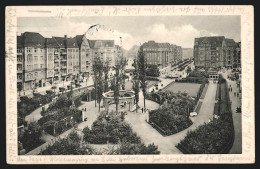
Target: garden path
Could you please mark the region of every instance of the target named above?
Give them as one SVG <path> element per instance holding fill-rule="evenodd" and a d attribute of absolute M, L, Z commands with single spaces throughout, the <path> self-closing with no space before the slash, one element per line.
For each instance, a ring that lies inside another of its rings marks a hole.
<path fill-rule="evenodd" d="M 47 105 L 44 105 L 38 108 L 31 113 L 29 115 L 25 116 L 25 121 L 29 123 L 32 122 L 38 121 L 42 116 L 41 114 L 42 108 L 43 107 L 45 107 L 45 110 L 48 108 L 49 104 L 45 104 Z"/>
<path fill-rule="evenodd" d="M 206 123 L 210 121 L 208 120 L 213 118 L 213 114 L 215 101 L 215 96 L 216 92 L 217 84 L 210 82 L 204 99 L 199 113 L 197 116 L 192 118 L 193 123 L 194 124 L 187 129 L 186 129 L 176 134 L 169 136 L 164 137 L 156 130 L 147 123 L 145 121 L 147 117 L 147 113 L 141 113 L 140 110 L 137 114 L 134 112 L 130 112 L 126 117 L 126 121 L 128 121 L 131 125 L 134 131 L 141 137 L 145 144 L 149 144 L 153 143 L 158 146 L 159 151 L 160 150 L 161 154 L 181 154 L 181 152 L 174 146 L 176 145 L 183 139 L 184 139 L 186 135 L 189 130 L 193 130 L 199 126 L 200 125 L 206 122 Z M 151 101 L 147 101 L 146 103 L 146 107 L 151 110 L 156 108 L 155 107 L 155 103 Z M 140 103 L 142 103 L 142 99 L 140 97 Z"/>

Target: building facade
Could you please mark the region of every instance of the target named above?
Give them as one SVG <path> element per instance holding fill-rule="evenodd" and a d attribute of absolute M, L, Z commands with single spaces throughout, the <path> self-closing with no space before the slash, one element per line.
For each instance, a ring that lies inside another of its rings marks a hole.
<path fill-rule="evenodd" d="M 102 61 L 108 61 L 110 67 L 114 66 L 120 49 L 115 48 L 114 40 L 89 40 L 83 35 L 78 35 L 72 38 L 68 38 L 66 35 L 63 37 L 44 38 L 41 34 L 32 32 L 26 32 L 17 37 L 17 85 L 18 91 L 32 90 L 39 87 L 49 86 L 66 81 L 70 81 L 74 79 L 85 77 L 89 77 L 92 71 L 92 59 L 95 57 L 100 57 Z"/>
<path fill-rule="evenodd" d="M 166 66 L 172 65 L 176 63 L 181 60 L 182 60 L 182 48 L 179 46 L 174 45 L 169 43 L 157 43 L 154 41 L 149 41 L 143 44 L 143 49 L 145 57 L 146 63 L 148 64 L 157 65 L 161 68 L 168 67 Z"/>
<path fill-rule="evenodd" d="M 225 36 L 215 36 L 211 37 L 205 37 L 195 38 L 194 45 L 194 49 L 193 53 L 194 57 L 194 62 L 196 67 L 203 67 L 207 68 L 214 67 L 214 68 L 219 67 L 231 67 L 231 69 L 234 65 L 234 56 L 236 52 L 237 44 L 233 39 L 229 39 L 224 37 Z"/>

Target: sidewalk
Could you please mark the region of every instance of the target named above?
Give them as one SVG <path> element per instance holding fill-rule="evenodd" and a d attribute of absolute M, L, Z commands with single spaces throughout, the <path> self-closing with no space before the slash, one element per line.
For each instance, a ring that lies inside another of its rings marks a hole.
<path fill-rule="evenodd" d="M 56 87 L 55 92 L 57 95 L 59 91 L 59 87 L 63 87 L 67 88 L 67 86 L 71 84 L 71 81 L 65 81 L 67 82 L 62 82 L 58 84 L 54 84 L 51 86 L 40 87 L 36 89 L 37 94 L 38 93 L 45 94 L 46 90 L 54 90 L 50 88 L 52 88 L 52 86 L 56 86 L 57 88 Z M 89 86 L 94 84 L 92 77 L 90 76 L 87 81 L 87 85 L 85 79 L 84 80 L 81 84 L 80 82 L 81 88 L 84 87 Z M 33 95 L 33 90 L 28 90 L 26 91 L 22 91 L 20 92 L 20 96 L 19 95 L 19 91 L 18 93 L 18 97 L 23 96 L 25 96 L 32 97 Z"/>
<path fill-rule="evenodd" d="M 231 106 L 233 121 L 235 135 L 234 133 L 234 140 L 233 145 L 230 150 L 229 153 L 230 154 L 241 154 L 242 152 L 242 119 L 241 114 L 243 113 L 236 113 L 236 108 L 241 106 L 241 92 L 239 97 L 235 96 L 234 97 L 234 92 L 239 92 L 239 90 L 236 84 L 236 81 L 232 81 L 228 79 L 227 78 L 227 73 L 229 72 L 224 72 L 226 73 L 222 73 L 224 78 L 226 78 L 228 86 L 232 85 L 231 86 L 232 88 L 232 92 L 229 92 L 230 99 L 232 103 Z"/>

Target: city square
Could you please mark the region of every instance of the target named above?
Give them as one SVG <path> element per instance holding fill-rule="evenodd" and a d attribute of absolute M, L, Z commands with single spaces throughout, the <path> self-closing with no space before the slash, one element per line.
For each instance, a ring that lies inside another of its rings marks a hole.
<path fill-rule="evenodd" d="M 242 154 L 242 145 L 241 102 L 242 97 L 241 78 L 241 45 L 239 33 L 228 37 L 229 33 L 220 32 L 216 35 L 206 34 L 189 35 L 185 41 L 168 39 L 164 40 L 150 35 L 129 44 L 130 39 L 115 33 L 109 24 L 104 25 L 105 21 L 100 20 L 100 24 L 93 24 L 86 28 L 84 32 L 66 35 L 64 30 L 64 37 L 54 31 L 51 36 L 43 31 L 35 29 L 21 30 L 17 34 L 17 77 L 18 151 L 19 155 L 96 155 L 105 154 L 109 155 L 124 154 Z M 237 23 L 238 17 L 223 17 L 231 22 Z M 21 19 L 20 25 L 32 24 L 27 19 Z M 122 19 L 118 19 L 118 24 L 123 23 Z M 192 19 L 186 17 L 187 23 Z M 158 33 L 151 31 L 151 35 Z M 158 22 L 165 23 L 157 18 Z M 153 21 L 146 26 L 152 25 Z"/>

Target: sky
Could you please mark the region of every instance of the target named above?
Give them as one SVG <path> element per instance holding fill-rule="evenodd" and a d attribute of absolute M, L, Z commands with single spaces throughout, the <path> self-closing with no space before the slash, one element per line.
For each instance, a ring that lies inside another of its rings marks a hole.
<path fill-rule="evenodd" d="M 139 45 L 150 40 L 153 40 L 157 42 L 166 42 L 178 45 L 184 48 L 193 48 L 195 38 L 203 36 L 223 36 L 234 39 L 236 42 L 240 41 L 241 28 L 240 24 L 240 16 L 101 16 L 93 16 L 89 17 L 72 17 L 68 18 L 40 17 L 20 17 L 17 21 L 17 34 L 19 35 L 24 32 L 37 32 L 43 35 L 44 37 L 61 36 L 67 35 L 69 37 L 73 37 L 76 35 L 81 35 L 85 33 L 88 39 L 92 39 L 115 40 L 116 44 L 121 45 L 121 41 L 123 48 L 128 50 L 134 45 Z M 98 24 L 100 25 L 88 30 L 89 26 Z"/>

